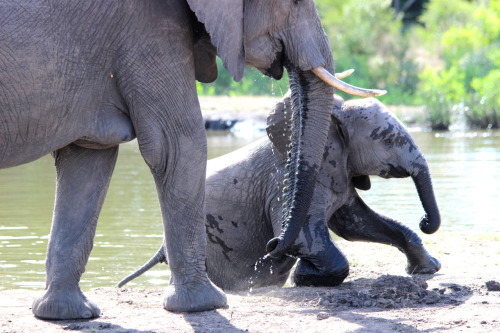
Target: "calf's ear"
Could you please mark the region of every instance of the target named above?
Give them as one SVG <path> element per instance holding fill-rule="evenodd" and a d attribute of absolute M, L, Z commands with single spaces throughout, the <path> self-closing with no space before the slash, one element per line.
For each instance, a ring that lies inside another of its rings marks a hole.
<path fill-rule="evenodd" d="M 275 149 L 285 157 L 289 149 L 290 139 L 292 132 L 292 115 L 291 94 L 290 90 L 286 93 L 285 97 L 274 106 L 268 115 L 266 131 L 269 139 L 272 143 Z"/>
<path fill-rule="evenodd" d="M 332 116 L 331 124 L 329 133 L 325 147 L 325 151 L 323 155 L 323 159 L 318 173 L 317 180 L 320 183 L 338 193 L 344 192 L 347 188 L 348 182 L 348 178 L 347 159 L 349 151 L 348 144 L 349 140 L 347 131 L 344 126 L 339 120 Z"/>
<path fill-rule="evenodd" d="M 347 130 L 341 121 L 336 118 L 334 113 L 332 113 L 332 121 L 322 163 L 317 177 L 317 181 L 336 192 L 339 193 L 346 190 L 348 182 L 347 159 L 349 138 Z M 289 90 L 284 98 L 274 106 L 268 116 L 266 130 L 269 138 L 276 150 L 283 155 L 286 156 L 289 149 L 290 137 L 292 134 L 292 113 L 291 94 Z M 342 107 L 343 100 L 337 98 L 334 110 Z"/>
<path fill-rule="evenodd" d="M 210 36 L 212 44 L 217 48 L 217 54 L 222 60 L 224 66 L 236 81 L 240 81 L 243 75 L 245 59 L 244 45 L 243 20 L 243 0 L 187 0 L 191 9 L 195 14 L 198 20 L 204 24 L 206 30 Z"/>

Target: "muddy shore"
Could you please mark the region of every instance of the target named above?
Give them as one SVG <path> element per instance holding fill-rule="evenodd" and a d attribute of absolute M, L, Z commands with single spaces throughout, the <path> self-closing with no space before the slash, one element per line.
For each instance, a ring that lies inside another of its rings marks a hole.
<path fill-rule="evenodd" d="M 91 320 L 61 321 L 45 321 L 34 318 L 30 310 L 32 299 L 41 291 L 25 290 L 0 290 L 0 332 L 61 332 L 65 331 L 90 332 L 444 332 L 500 332 L 500 291 L 489 291 L 486 285 L 487 281 L 500 281 L 500 234 L 496 233 L 485 235 L 461 234 L 442 234 L 422 236 L 429 252 L 441 261 L 442 269 L 436 274 L 412 278 L 404 273 L 405 257 L 397 250 L 388 246 L 366 243 L 354 243 L 341 240 L 336 241 L 349 259 L 351 266 L 350 275 L 341 286 L 334 288 L 264 288 L 242 293 L 228 293 L 228 308 L 213 311 L 189 314 L 173 314 L 162 309 L 163 291 L 156 289 L 135 289 L 97 288 L 86 292 L 87 296 L 101 307 L 101 317 Z"/>

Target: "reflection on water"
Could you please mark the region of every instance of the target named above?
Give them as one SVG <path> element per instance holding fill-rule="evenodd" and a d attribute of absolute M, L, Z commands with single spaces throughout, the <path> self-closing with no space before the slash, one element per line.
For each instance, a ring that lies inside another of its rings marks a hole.
<path fill-rule="evenodd" d="M 113 286 L 125 276 L 147 261 L 157 251 L 162 239 L 162 223 L 152 176 L 139 153 L 136 142 L 121 145 L 118 161 L 97 229 L 93 250 L 81 283 L 83 289 L 102 286 Z M 500 132 L 437 133 L 417 132 L 412 134 L 427 159 L 431 169 L 437 199 L 442 215 L 442 226 L 439 232 L 454 231 L 500 233 L 500 225 Z M 55 180 L 55 171 L 52 158 L 47 156 L 37 161 L 26 165 L 0 171 L 0 289 L 11 288 L 27 288 L 44 289 L 44 261 L 53 207 Z M 362 193 L 364 200 L 379 212 L 402 221 L 418 232 L 418 222 L 423 212 L 411 179 L 396 179 L 386 180 L 372 176 L 372 190 Z M 209 159 L 218 156 L 249 143 L 259 137 L 242 138 L 223 132 L 209 133 Z M 164 286 L 168 284 L 169 273 L 165 265 L 159 265 L 134 281 L 135 285 L 146 286 Z"/>

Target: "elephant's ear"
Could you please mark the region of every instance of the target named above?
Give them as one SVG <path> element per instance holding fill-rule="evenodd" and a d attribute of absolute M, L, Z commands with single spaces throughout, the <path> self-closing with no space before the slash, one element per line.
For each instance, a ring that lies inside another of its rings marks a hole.
<path fill-rule="evenodd" d="M 203 24 L 195 19 L 196 22 L 194 28 L 194 54 L 195 76 L 197 80 L 203 83 L 210 83 L 216 80 L 218 75 L 218 71 L 216 61 L 217 50 L 211 42 L 210 37 Z"/>
<path fill-rule="evenodd" d="M 269 138 L 278 152 L 285 156 L 289 148 L 290 138 L 292 134 L 291 128 L 292 126 L 292 113 L 291 94 L 289 90 L 284 98 L 273 107 L 267 118 L 267 125 L 266 130 Z"/>
<path fill-rule="evenodd" d="M 204 24 L 206 29 L 210 36 L 212 43 L 217 47 L 217 54 L 222 60 L 224 66 L 236 81 L 240 81 L 243 75 L 245 59 L 244 44 L 243 19 L 243 0 L 187 0 L 191 9 L 195 14 L 198 20 Z"/>
<path fill-rule="evenodd" d="M 347 132 L 342 123 L 332 116 L 331 124 L 326 146 L 322 161 L 317 178 L 318 182 L 338 193 L 346 191 L 348 183 L 348 173 L 347 164 L 348 148 L 347 144 L 349 140 L 346 134 Z"/>
<path fill-rule="evenodd" d="M 361 175 L 363 176 L 358 176 L 352 177 L 353 186 L 361 190 L 369 190 L 371 187 L 371 182 L 369 176 L 365 175 Z"/>
<path fill-rule="evenodd" d="M 327 187 L 331 188 L 334 192 L 341 193 L 347 189 L 348 181 L 347 159 L 349 148 L 349 134 L 343 122 L 343 118 L 338 116 L 340 111 L 343 107 L 344 101 L 340 96 L 336 95 L 334 97 L 334 105 L 332 111 L 331 124 L 323 158 L 318 175 L 317 181 Z"/>

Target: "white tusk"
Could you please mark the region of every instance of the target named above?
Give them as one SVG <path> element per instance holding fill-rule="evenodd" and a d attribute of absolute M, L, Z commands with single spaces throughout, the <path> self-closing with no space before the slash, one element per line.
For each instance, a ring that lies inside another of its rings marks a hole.
<path fill-rule="evenodd" d="M 342 79 L 350 75 L 354 72 L 354 69 L 350 69 L 348 70 L 347 70 L 343 72 L 339 73 L 335 73 L 335 77 L 338 79 Z"/>
<path fill-rule="evenodd" d="M 325 82 L 335 88 L 351 95 L 362 97 L 374 97 L 383 95 L 387 93 L 387 90 L 369 89 L 365 89 L 350 85 L 344 82 L 337 78 L 322 67 L 317 67 L 312 69 L 313 73 Z"/>

